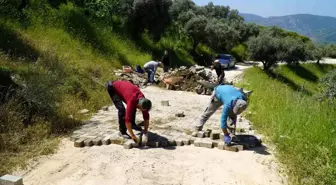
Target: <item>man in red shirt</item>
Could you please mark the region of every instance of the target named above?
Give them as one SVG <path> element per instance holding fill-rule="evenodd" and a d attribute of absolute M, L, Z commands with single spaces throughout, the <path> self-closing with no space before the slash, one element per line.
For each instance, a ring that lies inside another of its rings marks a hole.
<path fill-rule="evenodd" d="M 127 81 L 108 81 L 106 85 L 107 90 L 115 106 L 118 110 L 119 128 L 120 132 L 119 135 L 125 138 L 130 139 L 130 137 L 137 143 L 139 142 L 138 138 L 134 134 L 132 128 L 140 130 L 142 129 L 135 124 L 135 120 L 136 112 L 137 108 L 142 111 L 144 122 L 144 134 L 146 135 L 148 130 L 149 122 L 149 112 L 151 108 L 152 104 L 150 100 L 146 99 L 145 97 L 138 87 Z M 123 102 L 127 105 L 127 108 L 124 107 Z M 130 134 L 130 136 L 127 133 L 127 129 Z"/>

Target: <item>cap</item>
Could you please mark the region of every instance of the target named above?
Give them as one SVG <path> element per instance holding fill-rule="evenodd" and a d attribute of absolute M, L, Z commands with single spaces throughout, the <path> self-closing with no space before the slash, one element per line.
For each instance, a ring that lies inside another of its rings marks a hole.
<path fill-rule="evenodd" d="M 219 60 L 215 60 L 214 63 L 219 63 Z"/>
<path fill-rule="evenodd" d="M 238 99 L 236 102 L 234 107 L 233 108 L 233 113 L 237 115 L 238 115 L 242 112 L 247 108 L 247 102 L 241 99 Z"/>
<path fill-rule="evenodd" d="M 148 111 L 151 109 L 152 105 L 152 104 L 150 100 L 145 98 L 141 98 L 139 101 L 139 103 L 143 109 L 147 110 Z"/>

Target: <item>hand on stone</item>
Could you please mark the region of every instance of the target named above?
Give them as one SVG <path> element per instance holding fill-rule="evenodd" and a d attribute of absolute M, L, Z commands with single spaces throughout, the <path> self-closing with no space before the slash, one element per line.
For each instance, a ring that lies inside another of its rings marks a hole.
<path fill-rule="evenodd" d="M 132 138 L 135 143 L 138 144 L 139 144 L 139 139 L 135 136 L 132 137 Z"/>

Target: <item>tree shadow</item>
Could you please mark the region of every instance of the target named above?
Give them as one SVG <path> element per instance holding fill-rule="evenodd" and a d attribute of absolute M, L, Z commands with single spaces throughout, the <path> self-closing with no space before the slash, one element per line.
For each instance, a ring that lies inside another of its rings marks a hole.
<path fill-rule="evenodd" d="M 146 146 L 140 145 L 142 146 L 134 147 L 141 150 L 146 150 L 153 149 L 162 148 L 166 150 L 175 150 L 176 148 L 176 144 L 170 143 L 169 144 L 169 139 L 156 133 L 155 133 L 148 131 L 148 140 L 149 140 Z M 142 137 L 141 135 L 140 137 Z"/>
<path fill-rule="evenodd" d="M 255 136 L 253 135 L 236 135 L 236 136 L 233 141 L 235 143 L 240 144 L 238 145 L 243 145 L 245 149 L 249 151 L 253 151 L 256 153 L 263 155 L 269 155 L 271 154 L 267 151 L 267 147 L 263 145 L 262 146 L 262 141 Z"/>
<path fill-rule="evenodd" d="M 272 154 L 267 151 L 267 147 L 263 145 L 260 146 L 247 149 L 249 151 L 254 151 L 256 153 L 263 155 L 270 155 Z"/>
<path fill-rule="evenodd" d="M 38 59 L 40 55 L 39 51 L 26 40 L 23 39 L 22 36 L 11 28 L 10 28 L 5 25 L 0 23 L 0 51 L 2 50 L 5 54 L 14 59 L 18 59 L 21 60 L 23 59 L 27 61 L 34 62 Z"/>
<path fill-rule="evenodd" d="M 291 70 L 294 73 L 304 79 L 312 82 L 316 82 L 318 81 L 318 77 L 310 71 L 306 69 L 300 65 L 294 65 L 296 66 L 291 65 L 287 65 L 287 68 Z"/>
<path fill-rule="evenodd" d="M 267 71 L 266 74 L 271 78 L 282 82 L 286 84 L 294 90 L 297 91 L 301 92 L 307 95 L 312 96 L 313 94 L 312 92 L 304 88 L 304 87 L 297 84 L 293 82 L 293 81 L 282 75 L 274 72 L 272 71 Z"/>
<path fill-rule="evenodd" d="M 313 65 L 315 65 L 322 74 L 325 74 L 329 72 L 329 68 L 334 69 L 336 68 L 336 66 L 331 64 L 325 64 L 321 63 L 323 64 L 314 63 Z"/>

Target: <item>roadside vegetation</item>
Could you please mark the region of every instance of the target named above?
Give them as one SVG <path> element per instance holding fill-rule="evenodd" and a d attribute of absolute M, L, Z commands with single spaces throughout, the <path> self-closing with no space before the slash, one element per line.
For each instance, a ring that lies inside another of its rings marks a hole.
<path fill-rule="evenodd" d="M 256 67 L 247 70 L 244 74 L 243 86 L 254 91 L 250 99 L 250 105 L 247 112 L 249 112 L 248 117 L 259 131 L 265 134 L 272 143 L 276 146 L 278 159 L 283 163 L 292 184 L 305 184 L 309 185 L 318 184 L 322 185 L 335 184 L 336 170 L 336 163 L 335 158 L 336 148 L 334 143 L 336 142 L 335 131 L 336 112 L 335 99 L 335 72 L 336 66 L 332 65 L 306 64 L 295 66 L 281 66 L 269 73 L 263 73 L 261 69 Z"/>
<path fill-rule="evenodd" d="M 247 23 L 239 16 L 238 11 L 226 6 L 215 6 L 212 2 L 205 6 L 197 6 L 190 0 L 149 0 L 32 0 L 1 0 L 0 5 L 0 175 L 7 173 L 20 166 L 25 166 L 25 162 L 33 157 L 53 152 L 57 145 L 59 136 L 65 136 L 81 124 L 81 120 L 88 118 L 91 114 L 79 114 L 78 110 L 87 109 L 93 112 L 110 102 L 103 85 L 107 80 L 114 79 L 113 70 L 126 64 L 133 67 L 137 64 L 141 65 L 150 60 L 160 60 L 165 50 L 168 50 L 171 58 L 171 67 L 188 66 L 195 64 L 208 66 L 219 52 L 233 54 L 237 61 L 255 60 L 263 62 L 265 73 L 257 69 L 249 70 L 246 74 L 246 79 L 251 85 L 251 89 L 256 89 L 252 101 L 252 108 L 265 105 L 255 99 L 262 92 L 260 84 L 269 85 L 281 72 L 286 83 L 293 85 L 291 89 L 279 82 L 272 84 L 276 88 L 286 88 L 286 91 L 274 92 L 283 97 L 294 98 L 303 107 L 297 107 L 305 115 L 309 107 L 307 102 L 313 103 L 316 92 L 321 92 L 316 98 L 320 100 L 326 95 L 331 102 L 334 87 L 329 84 L 332 75 L 321 81 L 322 90 L 317 88 L 317 82 L 331 67 L 318 69 L 315 65 L 308 65 L 300 68 L 299 61 L 315 60 L 320 61 L 324 57 L 336 57 L 336 45 L 317 45 L 308 38 L 276 27 L 265 27 Z M 291 118 L 284 114 L 278 125 L 276 118 L 260 112 L 259 118 L 270 121 L 276 126 L 288 122 L 301 124 L 304 118 Z M 286 62 L 292 67 L 281 67 L 280 72 L 273 70 L 279 60 Z M 316 77 L 312 80 L 305 80 L 306 70 L 311 70 Z M 310 111 L 324 110 L 328 104 L 323 102 Z M 303 169 L 297 173 L 293 173 L 296 178 L 306 177 Z M 326 168 L 317 172 L 328 175 L 334 173 Z M 330 117 L 324 114 L 320 121 L 328 121 Z M 279 109 L 288 104 L 275 105 Z M 293 158 L 298 164 L 302 158 Z M 257 124 L 260 120 L 252 116 Z M 292 70 L 301 69 L 299 73 Z M 257 111 L 267 111 L 261 108 Z"/>

